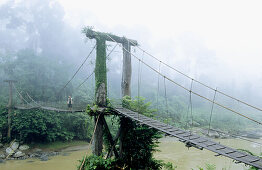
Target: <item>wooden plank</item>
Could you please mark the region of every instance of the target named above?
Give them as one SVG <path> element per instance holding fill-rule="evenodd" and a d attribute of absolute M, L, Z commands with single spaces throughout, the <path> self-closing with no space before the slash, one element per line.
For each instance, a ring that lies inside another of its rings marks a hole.
<path fill-rule="evenodd" d="M 203 139 L 205 140 L 203 140 L 196 143 L 203 143 L 209 141 L 207 140 Z"/>
<path fill-rule="evenodd" d="M 189 140 L 194 140 L 200 138 L 200 136 L 195 136 L 194 138 L 190 138 L 189 136 Z"/>

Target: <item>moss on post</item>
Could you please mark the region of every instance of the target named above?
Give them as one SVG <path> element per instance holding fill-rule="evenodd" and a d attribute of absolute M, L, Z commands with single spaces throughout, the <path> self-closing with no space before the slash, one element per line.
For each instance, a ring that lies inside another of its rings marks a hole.
<path fill-rule="evenodd" d="M 96 57 L 95 76 L 95 80 L 96 84 L 95 89 L 95 101 L 96 105 L 100 107 L 105 107 L 106 105 L 107 85 L 107 81 L 106 60 L 106 40 L 102 37 L 96 37 L 96 44 L 97 42 L 96 51 Z M 94 136 L 93 153 L 98 156 L 102 154 L 103 144 L 103 123 L 104 115 L 100 113 L 99 115 L 95 115 L 95 120 L 94 118 L 95 124 L 97 123 L 96 128 Z"/>
<path fill-rule="evenodd" d="M 95 90 L 95 94 L 96 104 L 99 106 L 106 106 L 106 102 L 107 86 L 107 78 L 106 59 L 106 41 L 103 37 L 99 37 L 97 38 L 96 39 L 97 46 L 96 49 L 96 58 L 95 75 L 95 79 L 96 83 Z"/>

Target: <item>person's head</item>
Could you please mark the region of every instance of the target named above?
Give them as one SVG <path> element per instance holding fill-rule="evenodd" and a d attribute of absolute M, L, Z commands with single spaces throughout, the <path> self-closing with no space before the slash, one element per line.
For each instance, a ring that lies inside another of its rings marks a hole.
<path fill-rule="evenodd" d="M 71 96 L 67 97 L 70 98 L 71 98 Z"/>

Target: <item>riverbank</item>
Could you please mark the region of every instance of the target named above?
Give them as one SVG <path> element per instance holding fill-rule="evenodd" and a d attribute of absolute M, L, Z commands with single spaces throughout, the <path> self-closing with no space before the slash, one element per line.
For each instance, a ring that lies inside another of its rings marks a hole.
<path fill-rule="evenodd" d="M 197 169 L 201 167 L 205 168 L 207 164 L 211 165 L 215 165 L 217 170 L 219 169 L 234 170 L 244 170 L 248 168 L 241 164 L 235 164 L 231 159 L 224 157 L 218 157 L 214 156 L 215 154 L 207 150 L 200 150 L 193 148 L 189 149 L 185 147 L 184 143 L 179 142 L 176 138 L 170 137 L 165 137 L 160 140 L 159 149 L 160 151 L 154 154 L 155 158 L 162 160 L 166 162 L 170 162 L 177 167 L 178 170 Z M 69 170 L 76 169 L 77 165 L 79 164 L 78 160 L 81 160 L 83 156 L 87 153 L 88 155 L 91 154 L 91 149 L 88 150 L 88 142 L 80 141 L 72 141 L 71 143 L 69 142 L 56 143 L 40 145 L 34 145 L 40 149 L 41 147 L 45 151 L 55 152 L 56 151 L 60 153 L 56 156 L 50 157 L 48 161 L 41 161 L 36 158 L 31 158 L 24 160 L 8 160 L 4 163 L 0 164 L 0 169 L 7 170 L 27 170 L 31 169 L 44 170 Z M 217 139 L 216 141 L 229 146 L 236 148 L 247 149 L 257 154 L 261 151 L 261 147 L 246 141 L 242 141 L 237 139 Z M 261 138 L 256 142 L 262 142 Z"/>
<path fill-rule="evenodd" d="M 28 145 L 23 144 L 19 144 L 19 143 L 14 141 L 9 144 L 3 145 L 1 145 L 0 150 L 0 163 L 3 163 L 8 160 L 23 160 L 31 158 L 36 158 L 42 161 L 48 161 L 51 157 L 59 155 L 63 150 L 74 147 L 78 148 L 88 146 L 89 143 L 85 141 L 81 141 L 73 140 L 75 141 L 71 141 L 63 142 L 59 141 L 50 143 L 40 143 Z M 81 149 L 77 149 L 75 150 L 79 150 Z"/>

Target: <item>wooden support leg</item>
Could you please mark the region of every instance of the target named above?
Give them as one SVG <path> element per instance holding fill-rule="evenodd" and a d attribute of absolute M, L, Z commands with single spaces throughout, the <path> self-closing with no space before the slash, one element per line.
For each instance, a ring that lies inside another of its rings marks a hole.
<path fill-rule="evenodd" d="M 120 121 L 120 129 L 121 129 L 120 133 L 120 137 L 119 150 L 119 157 L 122 158 L 123 154 L 123 143 L 127 129 L 126 128 L 127 121 L 129 121 L 129 119 L 124 117 L 122 117 Z"/>
<path fill-rule="evenodd" d="M 102 115 L 98 116 L 100 117 L 96 116 L 95 117 L 94 121 L 96 125 L 96 121 L 97 123 L 96 128 L 94 135 L 93 150 L 93 154 L 98 155 L 96 156 L 100 156 L 102 154 L 103 144 L 103 123 L 102 119 L 105 117 Z M 97 119 L 99 119 L 98 122 L 97 121 Z"/>
<path fill-rule="evenodd" d="M 118 158 L 119 156 L 117 151 L 114 145 L 114 142 L 111 134 L 106 121 L 104 117 L 101 118 L 101 119 L 103 123 L 104 127 L 105 130 L 109 141 L 112 148 L 116 157 Z"/>
<path fill-rule="evenodd" d="M 108 158 L 112 156 L 113 148 L 114 150 L 116 145 L 121 132 L 121 128 L 120 127 L 113 141 L 114 142 L 113 145 L 109 151 L 108 151 L 106 159 L 107 158 Z"/>

